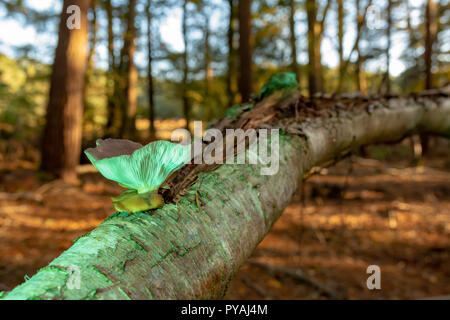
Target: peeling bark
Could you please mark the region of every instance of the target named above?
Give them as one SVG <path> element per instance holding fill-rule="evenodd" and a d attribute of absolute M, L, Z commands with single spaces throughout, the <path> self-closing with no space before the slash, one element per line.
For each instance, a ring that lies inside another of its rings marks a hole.
<path fill-rule="evenodd" d="M 296 129 L 280 136 L 280 164 L 278 173 L 273 176 L 260 175 L 260 165 L 223 165 L 213 171 L 199 173 L 196 182 L 186 189 L 176 201 L 152 212 L 135 214 L 115 213 L 107 219 L 98 227 L 75 241 L 74 245 L 31 278 L 8 294 L 5 299 L 200 299 L 221 298 L 225 293 L 229 282 L 279 217 L 302 181 L 303 177 L 312 167 L 338 157 L 342 154 L 366 144 L 396 141 L 414 132 L 425 132 L 450 136 L 450 97 L 438 91 L 435 95 L 419 95 L 408 98 L 393 98 L 380 101 L 366 100 L 364 107 L 343 107 L 336 104 L 321 115 L 296 121 Z M 271 104 L 264 100 L 249 111 L 258 114 L 264 113 L 264 107 L 276 110 L 293 99 L 293 94 L 275 95 L 278 100 Z M 71 278 L 70 269 L 79 268 L 81 280 L 79 289 L 70 289 Z M 284 121 L 272 126 L 284 128 Z"/>

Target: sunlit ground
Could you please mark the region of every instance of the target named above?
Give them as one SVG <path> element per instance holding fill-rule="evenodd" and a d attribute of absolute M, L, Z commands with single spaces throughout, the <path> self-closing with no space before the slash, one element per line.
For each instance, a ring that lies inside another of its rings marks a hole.
<path fill-rule="evenodd" d="M 406 140 L 400 145 L 369 148 L 372 159 L 353 157 L 309 179 L 304 187 L 303 201 L 300 190 L 269 234 L 255 251 L 251 260 L 302 270 L 309 277 L 329 287 L 348 299 L 408 298 L 413 299 L 450 294 L 450 150 L 448 141 L 439 140 L 422 167 L 411 167 L 410 143 Z M 25 275 L 31 276 L 72 244 L 72 240 L 94 228 L 112 212 L 110 197 L 119 193 L 121 189 L 104 179 L 89 166 L 80 167 L 82 184 L 78 187 L 68 186 L 61 182 L 42 182 L 33 170 L 17 166 L 15 171 L 0 171 L 0 290 L 9 290 L 23 281 Z M 285 274 L 273 273 L 255 265 L 245 264 L 230 285 L 226 299 L 305 299 L 328 298 L 311 285 L 293 279 Z M 382 273 L 381 290 L 370 291 L 366 287 L 366 267 L 373 264 L 379 265 Z M 181 127 L 179 123 L 166 124 L 166 128 Z"/>

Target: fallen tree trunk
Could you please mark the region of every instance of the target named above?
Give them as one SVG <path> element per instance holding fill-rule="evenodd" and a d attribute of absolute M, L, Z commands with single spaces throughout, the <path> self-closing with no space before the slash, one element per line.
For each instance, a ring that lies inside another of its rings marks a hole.
<path fill-rule="evenodd" d="M 353 108 L 346 102 L 344 106 L 335 103 L 324 115 L 298 120 L 296 108 L 294 120 L 289 120 L 296 126 L 285 126 L 286 121 L 278 121 L 274 126 L 284 128 L 287 134 L 280 136 L 280 160 L 278 173 L 273 176 L 260 175 L 261 165 L 223 165 L 214 171 L 198 173 L 195 183 L 185 188 L 182 196 L 174 197 L 175 201 L 153 212 L 133 214 L 115 213 L 94 230 L 74 241 L 74 245 L 24 283 L 7 294 L 5 299 L 200 299 L 221 298 L 225 293 L 229 282 L 284 210 L 308 170 L 362 145 L 397 141 L 410 134 L 417 132 L 426 132 L 450 136 L 450 99 L 448 94 L 439 93 L 408 98 L 391 98 L 382 103 L 370 101 L 362 108 Z M 270 108 L 290 104 L 299 99 L 299 95 L 289 96 L 274 96 Z M 268 109 L 266 99 L 255 106 L 250 112 L 259 113 L 257 108 Z M 245 113 L 238 118 L 245 118 Z"/>

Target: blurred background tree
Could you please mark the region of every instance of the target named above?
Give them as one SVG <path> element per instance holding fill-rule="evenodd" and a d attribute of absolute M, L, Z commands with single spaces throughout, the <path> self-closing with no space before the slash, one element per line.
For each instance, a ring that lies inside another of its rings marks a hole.
<path fill-rule="evenodd" d="M 100 137 L 120 137 L 144 141 L 167 137 L 162 120 L 172 119 L 171 130 L 180 125 L 189 128 L 193 119 L 209 121 L 222 116 L 226 108 L 242 101 L 249 101 L 271 74 L 282 71 L 294 71 L 300 82 L 300 88 L 305 95 L 359 91 L 363 94 L 385 93 L 402 94 L 445 85 L 449 80 L 449 49 L 448 45 L 450 16 L 448 0 L 250 0 L 90 0 L 86 9 L 82 4 L 82 21 L 86 21 L 86 37 L 71 36 L 77 32 L 60 29 L 68 15 L 59 1 L 45 0 L 41 6 L 35 2 L 20 0 L 0 0 L 1 28 L 6 29 L 9 23 L 18 23 L 23 32 L 36 34 L 47 42 L 27 41 L 15 46 L 10 38 L 0 40 L 0 144 L 3 160 L 15 154 L 32 164 L 39 164 L 47 173 L 75 181 L 74 167 L 81 161 L 80 150 Z M 80 53 L 73 56 L 67 54 L 70 41 L 74 41 Z M 78 68 L 70 68 L 71 58 Z M 70 107 L 73 95 L 76 107 Z M 42 153 L 38 150 L 43 141 Z M 64 7 L 73 2 L 65 1 Z"/>
<path fill-rule="evenodd" d="M 88 24 L 87 13 L 89 8 L 96 9 L 91 4 L 91 0 L 64 0 L 59 27 L 58 44 L 56 49 L 50 82 L 49 100 L 47 105 L 46 118 L 41 150 L 42 160 L 41 166 L 43 170 L 71 183 L 77 181 L 76 168 L 79 163 L 81 148 L 83 105 L 85 90 L 86 71 L 88 60 L 87 48 L 88 44 Z M 69 27 L 72 22 L 73 26 Z"/>

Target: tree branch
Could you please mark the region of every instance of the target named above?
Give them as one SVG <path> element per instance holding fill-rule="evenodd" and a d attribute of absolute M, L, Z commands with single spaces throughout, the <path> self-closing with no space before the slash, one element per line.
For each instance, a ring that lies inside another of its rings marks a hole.
<path fill-rule="evenodd" d="M 324 112 L 303 118 L 301 108 L 299 117 L 293 116 L 300 100 L 306 105 L 313 103 L 297 94 L 274 94 L 237 118 L 244 123 L 258 123 L 257 117 L 265 118 L 268 112 L 284 111 L 276 114 L 284 115 L 291 114 L 270 126 L 282 128 L 288 133 L 280 136 L 279 161 L 279 172 L 273 176 L 260 175 L 261 165 L 234 165 L 226 164 L 211 172 L 199 172 L 197 181 L 186 189 L 175 203 L 170 203 L 155 211 L 135 214 L 115 213 L 92 231 L 75 241 L 74 245 L 24 283 L 6 295 L 6 299 L 198 299 L 221 298 L 225 293 L 229 282 L 267 233 L 289 203 L 302 180 L 303 175 L 312 168 L 362 145 L 385 142 L 396 141 L 407 135 L 420 131 L 450 136 L 450 100 L 448 92 L 440 91 L 432 95 L 418 95 L 413 97 L 375 100 L 346 100 L 330 103 L 329 99 L 317 99 L 319 107 L 330 105 Z M 77 273 L 80 277 L 80 287 L 74 286 Z"/>

